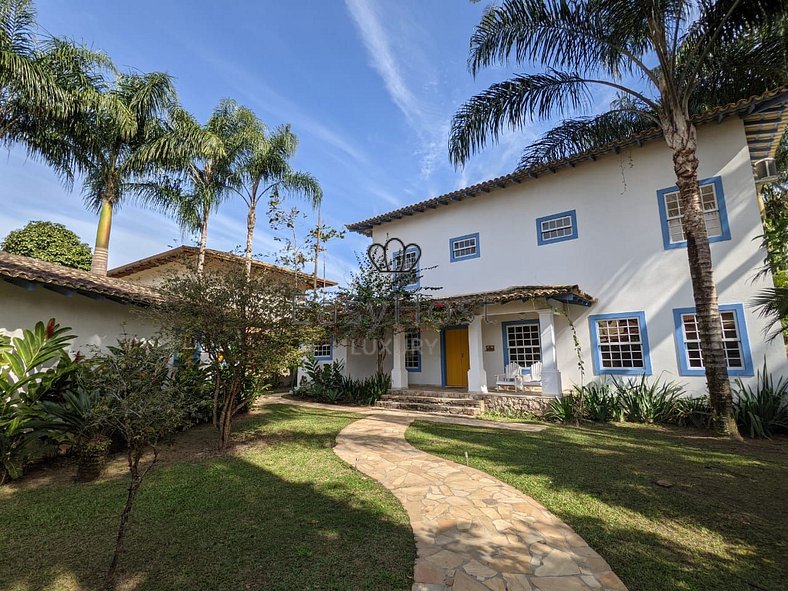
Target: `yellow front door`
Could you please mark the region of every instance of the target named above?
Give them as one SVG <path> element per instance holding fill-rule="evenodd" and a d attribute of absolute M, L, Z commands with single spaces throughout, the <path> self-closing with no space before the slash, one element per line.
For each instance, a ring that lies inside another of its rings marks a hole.
<path fill-rule="evenodd" d="M 467 388 L 468 384 L 467 373 L 469 369 L 469 359 L 468 332 L 467 328 L 445 329 L 445 355 L 446 377 L 446 386 L 453 387 L 463 387 Z"/>

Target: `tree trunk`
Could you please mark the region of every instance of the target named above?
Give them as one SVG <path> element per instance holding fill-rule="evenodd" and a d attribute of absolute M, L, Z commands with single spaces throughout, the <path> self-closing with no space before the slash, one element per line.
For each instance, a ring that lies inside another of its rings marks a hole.
<path fill-rule="evenodd" d="M 319 201 L 317 209 L 317 229 L 315 247 L 315 259 L 313 283 L 313 290 L 317 293 L 318 282 L 319 264 L 321 240 L 321 204 Z"/>
<path fill-rule="evenodd" d="M 197 274 L 202 275 L 204 271 L 205 259 L 207 244 L 208 223 L 209 217 L 209 212 L 206 208 L 204 212 L 201 228 L 201 233 L 197 265 Z"/>
<path fill-rule="evenodd" d="M 98 275 L 106 276 L 108 264 L 108 247 L 110 238 L 113 208 L 111 200 L 104 198 L 101 205 L 98 225 L 94 250 L 91 266 L 91 272 Z"/>
<path fill-rule="evenodd" d="M 121 516 L 116 538 L 116 544 L 112 560 L 105 579 L 105 590 L 112 591 L 115 587 L 118 565 L 123 552 L 125 537 L 128 523 L 132 510 L 134 501 L 145 474 L 140 477 L 139 470 L 139 462 L 142 456 L 141 452 L 136 450 L 128 449 L 127 454 L 127 458 L 131 481 L 128 491 L 126 503 Z M 156 460 L 156 455 L 154 454 L 154 464 Z"/>
<path fill-rule="evenodd" d="M 247 279 L 251 278 L 252 257 L 253 241 L 256 222 L 256 202 L 251 199 L 249 206 L 247 218 L 247 232 L 245 256 L 245 271 Z"/>
<path fill-rule="evenodd" d="M 665 126 L 665 138 L 673 153 L 673 160 L 683 214 L 682 221 L 687 242 L 687 253 L 699 330 L 700 343 L 713 417 L 713 428 L 720 434 L 741 439 L 733 415 L 731 386 L 728 375 L 722 328 L 710 247 L 701 200 L 697 174 L 698 163 L 696 130 L 687 117 L 674 117 L 674 121 Z"/>

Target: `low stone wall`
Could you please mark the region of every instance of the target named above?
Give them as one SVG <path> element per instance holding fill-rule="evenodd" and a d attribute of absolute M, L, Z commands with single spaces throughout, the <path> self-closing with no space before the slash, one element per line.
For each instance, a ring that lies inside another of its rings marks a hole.
<path fill-rule="evenodd" d="M 548 396 L 542 396 L 522 394 L 509 394 L 492 393 L 481 395 L 484 402 L 484 410 L 488 412 L 506 414 L 516 414 L 542 416 L 549 406 L 551 402 L 556 397 Z"/>

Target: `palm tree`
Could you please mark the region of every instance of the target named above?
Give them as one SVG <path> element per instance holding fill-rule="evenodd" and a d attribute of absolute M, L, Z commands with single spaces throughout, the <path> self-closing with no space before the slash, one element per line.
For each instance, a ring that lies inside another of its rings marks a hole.
<path fill-rule="evenodd" d="M 278 196 L 283 193 L 295 195 L 306 199 L 313 209 L 318 207 L 322 200 L 322 190 L 317 180 L 309 173 L 293 170 L 289 162 L 296 152 L 298 141 L 289 125 L 280 126 L 270 135 L 266 135 L 264 127 L 261 122 L 255 129 L 256 139 L 244 158 L 240 169 L 241 189 L 238 191 L 248 208 L 247 219 L 247 235 L 245 253 L 247 278 L 251 273 L 253 241 L 256 223 L 256 209 L 259 202 L 266 195 Z"/>
<path fill-rule="evenodd" d="M 565 120 L 524 152 L 520 167 L 566 158 L 571 154 L 650 128 L 659 127 L 673 155 L 674 170 L 680 194 L 693 292 L 701 334 L 701 346 L 716 431 L 738 437 L 732 410 L 732 396 L 727 370 L 710 248 L 699 195 L 696 129 L 691 117 L 707 106 L 719 104 L 735 93 L 738 99 L 782 84 L 786 81 L 785 0 L 576 0 L 506 0 L 486 10 L 470 41 L 469 67 L 474 76 L 485 67 L 510 62 L 543 64 L 545 72 L 522 74 L 494 85 L 467 101 L 454 116 L 449 143 L 450 159 L 459 165 L 508 128 L 521 128 L 533 118 L 548 119 L 555 114 L 593 108 L 592 87 L 613 89 L 620 94 L 610 110 L 600 115 Z"/>
<path fill-rule="evenodd" d="M 201 126 L 191 115 L 180 109 L 173 116 L 173 133 L 179 137 L 199 137 L 202 141 L 194 145 L 184 144 L 183 158 L 177 167 L 187 187 L 172 200 L 170 209 L 182 230 L 189 232 L 199 231 L 200 237 L 197 271 L 200 275 L 204 269 L 209 218 L 233 189 L 239 190 L 239 169 L 243 155 L 249 151 L 255 139 L 259 121 L 252 111 L 229 99 L 221 101 L 205 125 Z"/>
<path fill-rule="evenodd" d="M 103 53 L 90 50 L 66 40 L 50 37 L 39 40 L 36 35 L 36 13 L 30 0 L 0 0 L 0 145 L 23 144 L 31 155 L 43 158 L 69 181 L 73 179 L 72 163 L 63 142 L 63 130 L 72 123 L 73 116 L 101 104 L 103 95 L 100 91 L 104 73 L 112 70 L 111 60 Z M 115 111 L 122 118 L 124 113 Z"/>

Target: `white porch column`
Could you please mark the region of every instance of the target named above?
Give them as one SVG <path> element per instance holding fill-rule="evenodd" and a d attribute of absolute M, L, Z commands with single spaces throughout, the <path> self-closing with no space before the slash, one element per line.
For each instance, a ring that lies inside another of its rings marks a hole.
<path fill-rule="evenodd" d="M 468 327 L 469 359 L 468 382 L 468 392 L 487 393 L 487 376 L 484 368 L 483 357 L 484 348 L 482 334 L 483 320 L 482 316 L 475 316 L 473 320 Z"/>
<path fill-rule="evenodd" d="M 393 344 L 393 367 L 391 375 L 391 385 L 392 389 L 404 389 L 408 388 L 408 373 L 405 367 L 406 335 L 403 331 L 398 333 L 394 333 L 392 338 Z"/>
<path fill-rule="evenodd" d="M 541 344 L 542 368 L 542 389 L 544 395 L 553 396 L 559 396 L 562 392 L 561 374 L 558 368 L 554 324 L 554 313 L 552 309 L 538 311 L 539 319 Z"/>

